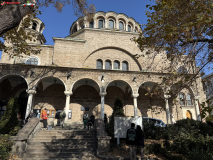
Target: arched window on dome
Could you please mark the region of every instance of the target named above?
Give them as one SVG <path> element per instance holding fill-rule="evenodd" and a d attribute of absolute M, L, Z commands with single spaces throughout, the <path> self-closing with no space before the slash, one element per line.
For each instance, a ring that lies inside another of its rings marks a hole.
<path fill-rule="evenodd" d="M 110 60 L 106 60 L 105 63 L 105 70 L 111 70 L 112 68 L 111 61 Z"/>
<path fill-rule="evenodd" d="M 109 20 L 109 28 L 114 28 L 114 21 L 113 20 Z"/>
<path fill-rule="evenodd" d="M 137 32 L 138 32 L 138 30 L 136 26 L 134 31 Z"/>
<path fill-rule="evenodd" d="M 75 25 L 72 31 L 72 34 L 76 32 L 77 32 L 77 25 Z"/>
<path fill-rule="evenodd" d="M 128 71 L 129 70 L 128 67 L 128 62 L 124 61 L 122 63 L 122 70 L 124 71 Z"/>
<path fill-rule="evenodd" d="M 99 69 L 103 69 L 103 61 L 100 59 L 98 59 L 96 63 L 97 64 L 96 68 Z"/>
<path fill-rule="evenodd" d="M 94 21 L 91 21 L 89 24 L 89 28 L 94 28 Z"/>
<path fill-rule="evenodd" d="M 183 93 L 181 93 L 179 94 L 180 104 L 181 106 L 185 105 L 185 99 L 184 101 L 185 97 Z"/>
<path fill-rule="evenodd" d="M 32 29 L 35 30 L 36 30 L 37 26 L 37 23 L 33 22 Z"/>
<path fill-rule="evenodd" d="M 123 22 L 120 21 L 119 24 L 119 28 L 120 30 L 124 30 L 124 26 Z"/>
<path fill-rule="evenodd" d="M 99 20 L 98 26 L 100 27 L 98 28 L 103 28 L 104 22 L 103 20 Z"/>
<path fill-rule="evenodd" d="M 192 102 L 191 95 L 189 94 L 187 94 L 186 101 L 187 101 L 187 105 L 193 105 Z"/>
<path fill-rule="evenodd" d="M 115 62 L 114 60 L 114 69 L 120 69 L 120 62 L 116 60 Z"/>
<path fill-rule="evenodd" d="M 38 65 L 38 60 L 39 59 L 33 57 L 29 58 L 26 62 L 26 64 L 31 65 Z"/>
<path fill-rule="evenodd" d="M 39 31 L 40 33 L 42 30 L 43 26 L 41 24 Z"/>
<path fill-rule="evenodd" d="M 177 73 L 182 74 L 186 74 L 187 72 L 186 68 L 184 66 L 180 66 L 177 70 Z"/>
<path fill-rule="evenodd" d="M 131 27 L 132 26 L 128 25 L 128 32 L 131 32 Z"/>

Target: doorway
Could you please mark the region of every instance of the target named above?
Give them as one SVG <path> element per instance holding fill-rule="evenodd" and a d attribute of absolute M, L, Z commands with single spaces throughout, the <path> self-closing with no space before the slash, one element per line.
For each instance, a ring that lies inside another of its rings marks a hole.
<path fill-rule="evenodd" d="M 27 107 L 28 96 L 26 91 L 22 91 L 24 92 L 21 92 L 18 99 L 19 101 L 19 112 L 21 116 L 21 119 L 24 120 L 25 120 L 26 109 Z"/>

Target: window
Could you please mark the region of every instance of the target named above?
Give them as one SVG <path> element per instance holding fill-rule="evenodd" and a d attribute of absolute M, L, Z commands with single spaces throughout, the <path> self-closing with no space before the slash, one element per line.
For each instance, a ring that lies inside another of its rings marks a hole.
<path fill-rule="evenodd" d="M 124 61 L 122 63 L 122 70 L 124 71 L 128 71 L 128 62 Z"/>
<path fill-rule="evenodd" d="M 103 28 L 103 20 L 99 20 L 99 24 L 98 22 L 99 25 L 99 28 Z"/>
<path fill-rule="evenodd" d="M 40 33 L 42 30 L 43 26 L 41 24 L 40 29 Z"/>
<path fill-rule="evenodd" d="M 114 61 L 114 69 L 120 69 L 120 62 L 118 61 Z"/>
<path fill-rule="evenodd" d="M 124 30 L 124 27 L 123 22 L 120 21 L 119 24 L 119 28 L 120 30 Z"/>
<path fill-rule="evenodd" d="M 187 105 L 194 105 L 192 104 L 191 95 L 189 94 L 187 94 L 186 101 L 187 101 Z"/>
<path fill-rule="evenodd" d="M 77 26 L 75 25 L 72 32 L 73 33 L 77 32 Z"/>
<path fill-rule="evenodd" d="M 106 60 L 105 63 L 105 69 L 107 70 L 111 70 L 112 69 L 111 65 L 111 61 L 110 60 Z"/>
<path fill-rule="evenodd" d="M 131 27 L 132 26 L 128 25 L 128 32 L 131 32 Z"/>
<path fill-rule="evenodd" d="M 97 60 L 97 69 L 103 69 L 103 64 L 102 60 L 98 59 L 100 60 Z"/>
<path fill-rule="evenodd" d="M 109 20 L 109 28 L 114 28 L 114 21 L 113 20 Z"/>
<path fill-rule="evenodd" d="M 37 58 L 29 58 L 26 63 L 26 64 L 33 65 L 38 65 L 38 61 Z"/>
<path fill-rule="evenodd" d="M 32 29 L 35 30 L 36 30 L 37 26 L 37 23 L 33 22 Z"/>
<path fill-rule="evenodd" d="M 136 26 L 134 31 L 137 32 L 138 32 L 138 30 Z"/>
<path fill-rule="evenodd" d="M 89 28 L 94 28 L 94 21 L 91 21 L 89 24 Z"/>
<path fill-rule="evenodd" d="M 180 101 L 180 105 L 184 105 L 184 94 L 180 93 L 179 95 Z"/>

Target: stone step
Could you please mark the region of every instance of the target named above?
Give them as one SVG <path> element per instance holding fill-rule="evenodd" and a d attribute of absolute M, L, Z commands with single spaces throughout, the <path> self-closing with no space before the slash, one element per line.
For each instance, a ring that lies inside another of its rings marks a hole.
<path fill-rule="evenodd" d="M 75 157 L 71 158 L 72 157 L 68 158 L 64 157 L 65 158 L 60 157 L 62 158 L 57 158 L 53 157 L 55 158 L 51 157 L 51 159 L 50 158 L 40 157 L 39 156 L 39 160 L 98 160 L 99 159 L 93 156 L 89 156 L 85 157 L 87 156 L 81 157 L 76 156 L 78 157 L 73 158 Z M 38 160 L 38 158 L 25 158 L 22 160 Z"/>
<path fill-rule="evenodd" d="M 73 141 L 77 141 L 75 142 L 80 141 L 86 141 L 84 142 L 91 141 L 96 141 L 96 139 L 94 138 L 82 138 L 74 137 L 72 138 L 61 139 L 57 139 L 47 138 L 49 139 L 45 138 L 33 138 L 29 141 L 36 142 L 34 141 L 41 142 L 60 142 Z"/>
<path fill-rule="evenodd" d="M 54 152 L 49 153 L 41 152 L 43 153 L 39 152 L 28 152 L 23 154 L 23 158 L 27 157 L 40 158 L 38 157 L 53 158 L 64 158 L 62 157 L 67 158 L 71 157 L 88 156 L 94 156 L 95 154 L 95 152 L 56 152 L 52 153 Z"/>
<path fill-rule="evenodd" d="M 88 135 L 94 136 L 97 134 L 94 132 L 89 132 L 91 133 L 83 132 L 62 132 L 64 133 L 56 132 L 40 132 L 35 136 L 72 136 L 83 135 L 81 136 Z"/>
<path fill-rule="evenodd" d="M 83 140 L 75 139 L 68 139 L 62 140 L 64 139 L 60 140 L 54 140 L 48 139 L 50 140 L 44 140 L 32 139 L 27 143 L 30 144 L 40 144 L 42 143 L 46 145 L 48 144 L 49 145 L 58 143 L 58 145 L 63 145 L 61 144 L 68 145 L 82 145 L 86 144 L 85 145 L 93 143 L 94 143 L 98 142 L 94 139 L 81 139 Z"/>
<path fill-rule="evenodd" d="M 84 133 L 95 133 L 95 130 L 42 130 L 38 133 L 48 133 L 46 134 L 51 133 L 75 133 L 79 134 Z"/>
<path fill-rule="evenodd" d="M 96 149 L 94 148 L 80 148 L 74 149 L 64 148 L 58 147 L 57 149 L 53 149 L 46 147 L 46 149 L 41 149 L 39 148 L 35 149 L 31 149 L 27 148 L 26 151 L 26 153 L 35 153 L 33 152 L 40 153 L 45 153 L 47 154 L 52 153 L 71 152 L 69 153 L 76 152 L 95 152 Z"/>
<path fill-rule="evenodd" d="M 69 136 L 65 135 L 67 136 L 59 135 L 56 136 L 48 135 L 43 136 L 45 135 L 38 135 L 34 136 L 34 139 L 82 139 L 87 138 L 85 139 L 89 138 L 93 139 L 91 138 L 97 138 L 93 135 L 71 135 Z"/>
<path fill-rule="evenodd" d="M 64 149 L 62 148 L 71 149 L 76 149 L 91 148 L 96 148 L 97 144 L 96 146 L 96 143 L 84 145 L 69 145 L 61 144 L 63 145 L 52 144 L 54 145 L 46 144 L 48 145 L 42 144 L 34 144 L 34 143 L 30 145 L 28 143 L 27 149 L 48 149 L 46 148 L 51 149 L 59 149 L 57 148 Z"/>

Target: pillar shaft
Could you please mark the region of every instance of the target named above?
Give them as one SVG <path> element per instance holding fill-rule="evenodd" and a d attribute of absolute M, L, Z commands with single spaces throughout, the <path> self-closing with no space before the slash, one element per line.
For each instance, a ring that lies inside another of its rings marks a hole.
<path fill-rule="evenodd" d="M 26 110 L 25 119 L 29 116 L 30 112 L 31 112 L 32 106 L 33 95 L 37 93 L 36 92 L 35 90 L 28 90 L 27 93 L 29 94 L 28 99 L 27 106 Z"/>
<path fill-rule="evenodd" d="M 196 110 L 197 120 L 201 121 L 200 113 L 198 100 L 199 98 L 199 96 L 195 96 L 195 106 Z"/>
<path fill-rule="evenodd" d="M 139 94 L 134 94 L 131 96 L 133 96 L 134 110 L 134 117 L 138 116 L 137 107 L 137 96 L 138 98 Z"/>
<path fill-rule="evenodd" d="M 166 112 L 167 120 L 167 124 L 171 124 L 171 122 L 170 113 L 168 99 L 171 97 L 168 95 L 164 95 L 166 104 Z"/>
<path fill-rule="evenodd" d="M 68 122 L 69 106 L 70 102 L 70 95 L 72 95 L 72 92 L 67 91 L 63 92 L 65 93 L 66 97 L 65 112 L 66 113 L 65 122 Z"/>
<path fill-rule="evenodd" d="M 100 93 L 101 99 L 101 119 L 104 119 L 104 102 L 105 104 L 104 100 L 106 93 Z"/>

